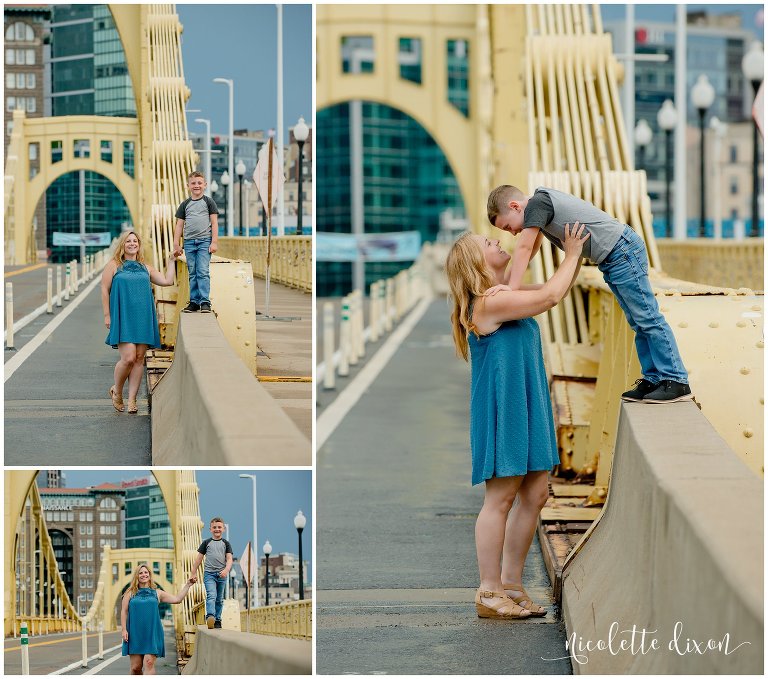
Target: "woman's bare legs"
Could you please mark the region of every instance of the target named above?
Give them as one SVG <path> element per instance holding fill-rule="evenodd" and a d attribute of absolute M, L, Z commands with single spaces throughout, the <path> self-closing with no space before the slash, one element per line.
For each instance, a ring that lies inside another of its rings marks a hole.
<path fill-rule="evenodd" d="M 129 384 L 128 391 L 128 401 L 135 401 L 139 390 L 144 370 L 144 358 L 148 345 L 144 344 L 130 345 L 135 348 L 134 361 L 128 380 Z"/>
<path fill-rule="evenodd" d="M 132 343 L 118 343 L 118 350 L 121 358 L 116 364 L 114 371 L 115 389 L 117 394 L 122 397 L 123 389 L 125 383 L 134 367 L 136 358 L 136 345 Z"/>
<path fill-rule="evenodd" d="M 130 654 L 130 674 L 135 675 L 139 675 L 143 674 L 142 670 L 143 664 L 143 655 L 139 654 Z"/>
<path fill-rule="evenodd" d="M 144 674 L 151 675 L 155 675 L 156 673 L 155 665 L 157 656 L 150 654 L 146 654 L 144 657 Z"/>
<path fill-rule="evenodd" d="M 502 557 L 501 580 L 504 584 L 522 584 L 522 575 L 526 557 L 530 548 L 537 523 L 538 517 L 548 498 L 548 471 L 529 472 L 523 479 L 517 494 L 518 500 L 514 505 L 507 518 Z M 506 590 L 516 597 L 523 594 L 519 590 Z M 540 610 L 534 607 L 533 611 Z"/>

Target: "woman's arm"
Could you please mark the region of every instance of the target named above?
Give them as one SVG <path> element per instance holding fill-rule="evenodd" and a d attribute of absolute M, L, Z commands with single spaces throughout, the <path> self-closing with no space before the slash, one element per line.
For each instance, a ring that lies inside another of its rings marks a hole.
<path fill-rule="evenodd" d="M 127 592 L 122 598 L 121 613 L 121 619 L 122 637 L 124 641 L 128 642 L 127 617 L 128 608 L 130 596 Z"/>
<path fill-rule="evenodd" d="M 105 266 L 102 274 L 101 287 L 101 295 L 105 326 L 109 329 L 111 324 L 110 313 L 110 297 L 111 285 L 117 266 L 114 260 L 110 260 Z"/>
<path fill-rule="evenodd" d="M 505 321 L 516 320 L 535 316 L 555 306 L 569 290 L 581 261 L 581 248 L 588 238 L 589 234 L 583 235 L 584 226 L 575 225 L 571 228 L 566 224 L 565 235 L 565 258 L 553 276 L 544 285 L 537 289 L 502 291 L 492 296 L 479 298 L 475 312 L 475 321 L 480 332 L 484 334 L 493 330 Z"/>
<path fill-rule="evenodd" d="M 175 604 L 180 603 L 186 596 L 191 586 L 197 582 L 197 578 L 193 576 L 189 578 L 181 590 L 175 595 L 168 593 L 160 589 L 157 590 L 159 602 L 160 601 L 164 603 Z"/>
<path fill-rule="evenodd" d="M 170 286 L 174 284 L 175 264 L 176 257 L 175 252 L 170 252 L 168 259 L 168 264 L 164 275 L 152 267 L 150 266 L 147 267 L 150 275 L 150 280 L 157 285 L 162 286 Z"/>

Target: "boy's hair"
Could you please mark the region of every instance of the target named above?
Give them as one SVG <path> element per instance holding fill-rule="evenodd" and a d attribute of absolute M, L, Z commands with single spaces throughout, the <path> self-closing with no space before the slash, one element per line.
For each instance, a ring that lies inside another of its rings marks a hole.
<path fill-rule="evenodd" d="M 225 523 L 222 518 L 217 516 L 217 517 L 212 518 L 210 522 L 209 521 L 209 526 L 214 523 L 217 522 L 224 524 Z"/>
<path fill-rule="evenodd" d="M 510 200 L 524 200 L 526 196 L 519 188 L 511 185 L 500 185 L 491 191 L 488 198 L 487 205 L 487 211 L 489 222 L 495 226 L 496 217 L 504 211 Z"/>
<path fill-rule="evenodd" d="M 205 177 L 203 173 L 199 171 L 193 171 L 188 175 L 187 179 L 187 183 L 189 183 L 193 178 L 198 177 L 203 178 L 201 179 L 205 180 Z"/>

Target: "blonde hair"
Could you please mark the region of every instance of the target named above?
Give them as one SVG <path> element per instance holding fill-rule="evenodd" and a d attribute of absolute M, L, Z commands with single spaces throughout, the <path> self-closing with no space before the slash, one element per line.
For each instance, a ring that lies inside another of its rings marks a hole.
<path fill-rule="evenodd" d="M 520 201 L 526 198 L 525 194 L 517 187 L 510 185 L 500 185 L 491 191 L 488 197 L 487 206 L 487 211 L 489 222 L 495 226 L 496 217 L 504 211 L 509 201 L 513 200 Z"/>
<path fill-rule="evenodd" d="M 136 594 L 139 588 L 139 582 L 138 578 L 140 570 L 144 567 L 148 572 L 150 577 L 149 584 L 150 588 L 157 589 L 157 585 L 154 583 L 152 571 L 149 567 L 147 563 L 143 563 L 138 566 L 138 568 L 134 571 L 131 583 L 127 591 L 131 598 Z"/>
<path fill-rule="evenodd" d="M 118 268 L 119 268 L 125 263 L 125 243 L 127 239 L 131 234 L 135 235 L 139 243 L 139 249 L 137 253 L 136 261 L 142 264 L 144 263 L 142 248 L 142 240 L 138 233 L 134 229 L 130 229 L 122 233 L 118 240 L 113 258 Z"/>
<path fill-rule="evenodd" d="M 452 246 L 446 261 L 446 269 L 453 306 L 451 318 L 453 337 L 457 355 L 468 361 L 468 337 L 470 332 L 478 333 L 476 327 L 471 318 L 471 305 L 475 298 L 482 296 L 485 291 L 494 285 L 494 278 L 487 266 L 482 250 L 470 232 L 461 235 Z"/>
<path fill-rule="evenodd" d="M 189 183 L 192 179 L 197 177 L 201 178 L 205 181 L 205 177 L 203 173 L 199 171 L 193 171 L 188 175 L 187 179 L 187 183 Z"/>

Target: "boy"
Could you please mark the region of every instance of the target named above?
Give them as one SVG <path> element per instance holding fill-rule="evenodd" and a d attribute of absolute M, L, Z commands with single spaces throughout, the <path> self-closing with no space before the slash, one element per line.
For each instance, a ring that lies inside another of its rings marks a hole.
<path fill-rule="evenodd" d="M 660 312 L 648 278 L 648 261 L 644 242 L 631 228 L 591 204 L 567 193 L 540 186 L 530 198 L 515 186 L 503 185 L 493 190 L 488 198 L 487 210 L 490 223 L 500 229 L 519 236 L 509 274 L 508 284 L 511 289 L 518 289 L 530 260 L 539 250 L 543 236 L 563 250 L 564 225 L 581 222 L 591 234 L 581 253 L 597 265 L 615 296 L 635 334 L 635 342 L 643 376 L 632 389 L 622 394 L 622 400 L 646 403 L 667 403 L 692 399 L 687 375 L 671 329 Z"/>
<path fill-rule="evenodd" d="M 211 313 L 210 294 L 210 255 L 217 251 L 218 235 L 218 209 L 212 198 L 204 195 L 206 184 L 203 173 L 196 171 L 190 174 L 187 181 L 190 197 L 183 201 L 176 212 L 176 225 L 174 231 L 174 255 L 178 257 L 182 253 L 181 242 L 182 230 L 184 239 L 183 250 L 185 254 L 189 274 L 190 302 L 182 311 L 187 313 L 200 311 Z"/>
<path fill-rule="evenodd" d="M 193 565 L 190 577 L 196 574 L 204 558 L 205 560 L 204 575 L 203 579 L 206 591 L 206 623 L 208 628 L 221 628 L 221 618 L 226 580 L 233 563 L 233 554 L 231 545 L 227 540 L 222 538 L 224 527 L 223 519 L 215 516 L 210 523 L 210 529 L 212 537 L 203 541 L 198 549 L 198 554 Z"/>

